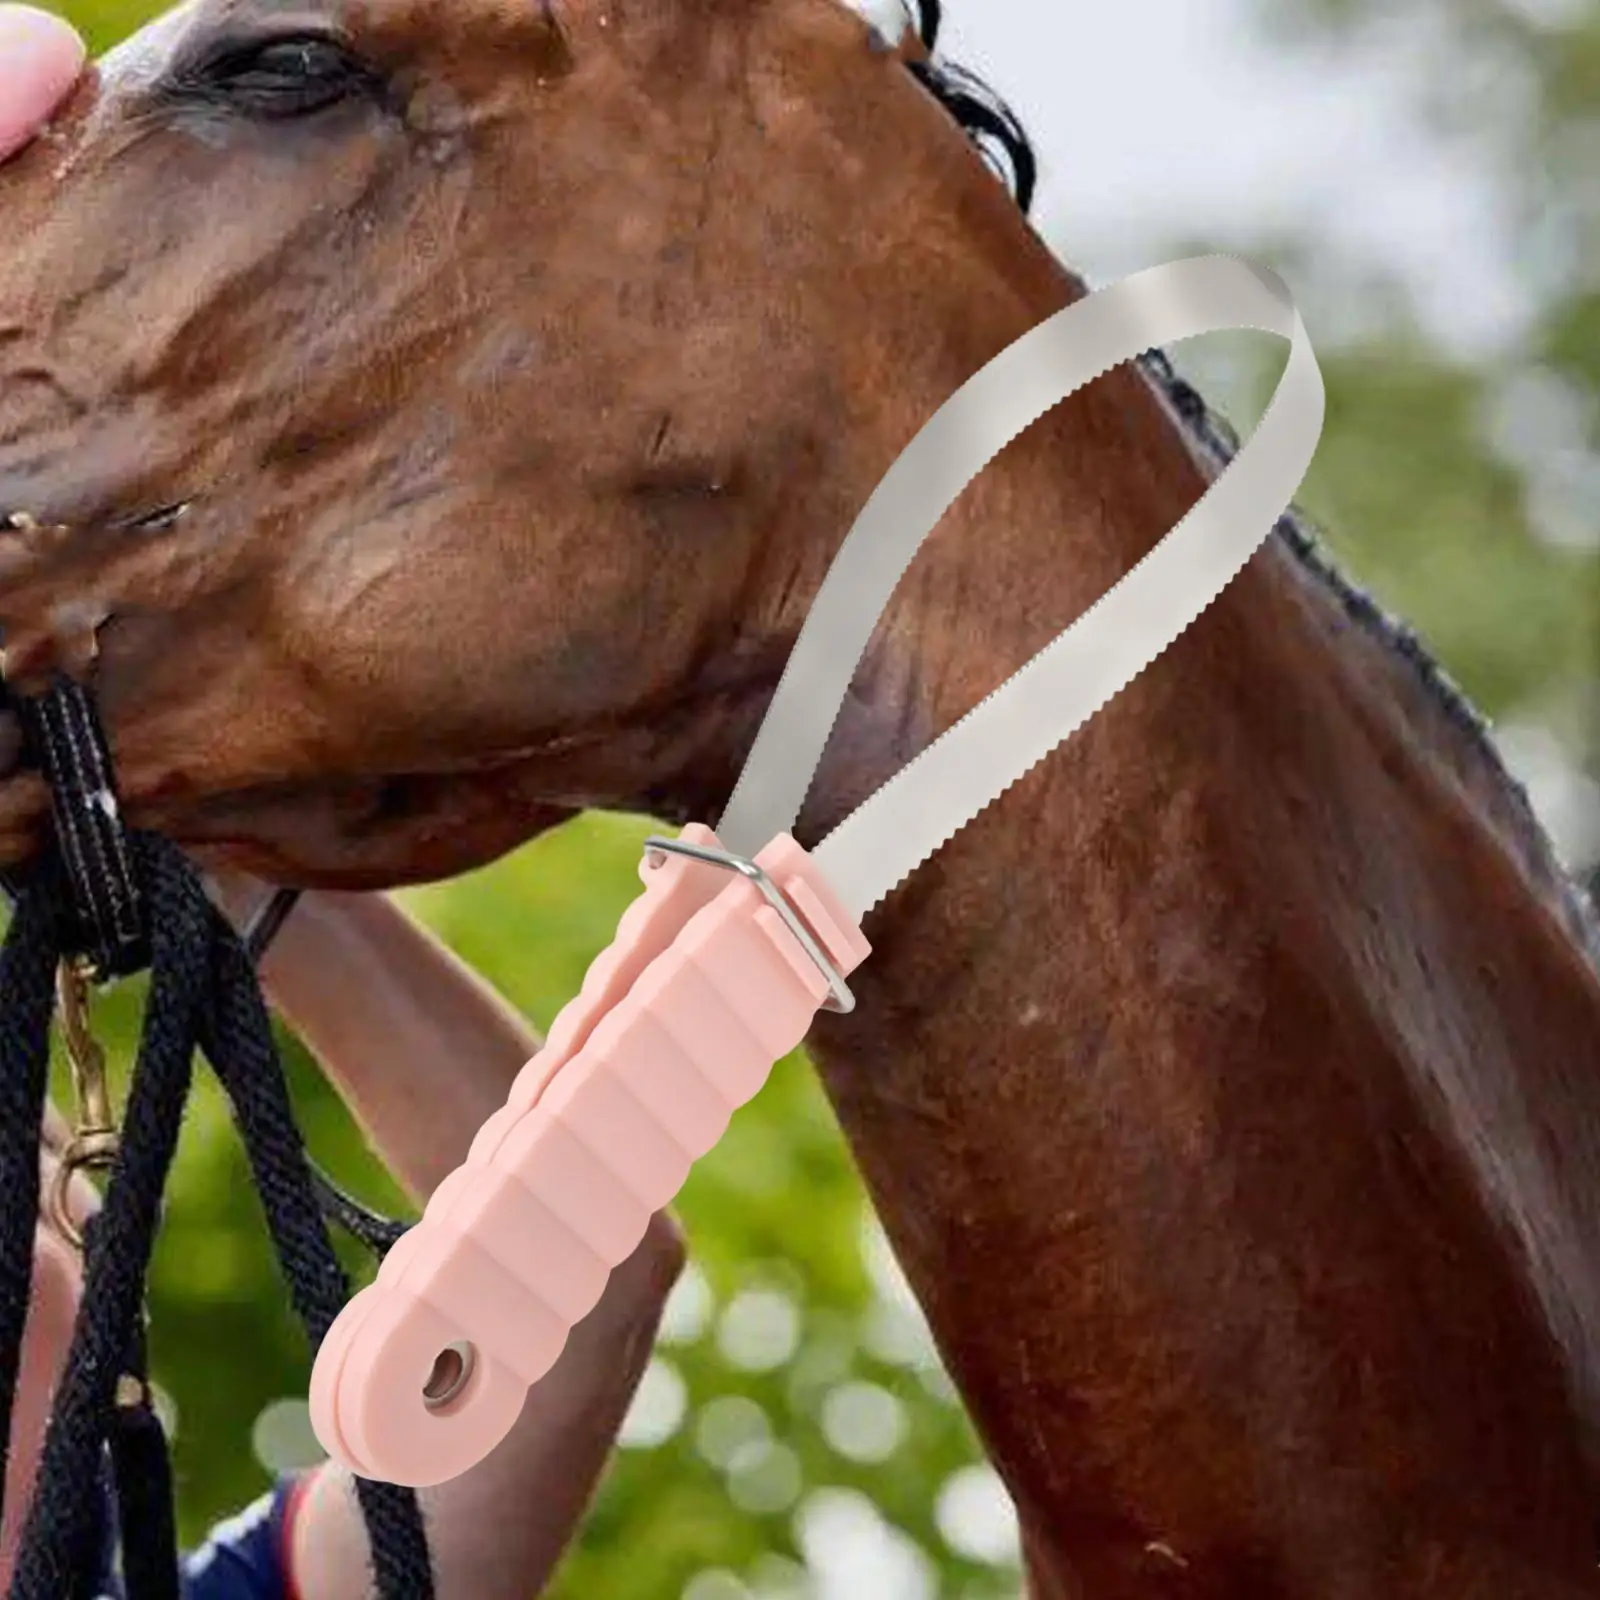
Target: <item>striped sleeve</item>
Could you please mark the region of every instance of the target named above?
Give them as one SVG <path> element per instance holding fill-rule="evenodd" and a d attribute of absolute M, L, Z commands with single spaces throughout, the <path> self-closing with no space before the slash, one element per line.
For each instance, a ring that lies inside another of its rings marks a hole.
<path fill-rule="evenodd" d="M 185 1600 L 298 1600 L 291 1576 L 290 1550 L 294 1524 L 308 1479 L 299 1476 L 281 1478 L 272 1490 L 235 1516 L 217 1524 L 205 1541 L 186 1558 L 184 1569 Z"/>

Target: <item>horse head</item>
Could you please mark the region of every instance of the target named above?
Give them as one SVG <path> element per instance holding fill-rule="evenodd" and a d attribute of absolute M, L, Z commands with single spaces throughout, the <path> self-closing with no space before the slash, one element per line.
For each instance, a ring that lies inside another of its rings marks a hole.
<path fill-rule="evenodd" d="M 102 703 L 129 820 L 268 875 L 355 887 L 449 874 L 491 859 L 567 811 L 589 804 L 705 812 L 725 790 L 831 554 L 869 490 L 931 408 L 893 374 L 921 373 L 938 399 L 998 348 L 993 337 L 921 313 L 957 290 L 972 256 L 938 220 L 964 208 L 962 235 L 1024 224 L 895 46 L 834 0 L 544 0 L 540 5 L 424 0 L 190 0 L 99 61 L 44 139 L 0 178 L 9 242 L 0 271 L 0 613 L 9 683 L 27 691 L 59 671 L 90 678 Z M 38 780 L 16 772 L 0 793 L 0 862 L 31 852 L 46 805 Z"/>

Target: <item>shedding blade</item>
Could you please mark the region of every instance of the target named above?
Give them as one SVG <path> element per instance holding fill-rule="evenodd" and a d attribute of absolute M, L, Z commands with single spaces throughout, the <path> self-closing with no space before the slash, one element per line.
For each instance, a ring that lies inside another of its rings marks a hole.
<path fill-rule="evenodd" d="M 720 823 L 718 832 L 732 851 L 751 857 L 771 839 L 793 829 L 850 683 L 879 618 L 918 551 L 965 488 L 1005 446 L 1076 390 L 1144 351 L 1215 331 L 1250 327 L 1304 340 L 1287 289 L 1275 275 L 1239 258 L 1209 255 L 1139 272 L 1062 310 L 1017 340 L 952 396 L 908 445 L 865 505 L 823 580 Z M 1315 449 L 1313 436 L 1297 471 L 1282 474 L 1292 493 Z M 1307 346 L 1316 401 L 1320 406 L 1320 379 Z M 1294 395 L 1305 390 L 1305 373 L 1296 368 Z"/>
<path fill-rule="evenodd" d="M 819 845 L 813 856 L 853 917 L 860 918 L 926 859 L 1094 715 L 1178 639 L 1224 591 L 1266 539 L 1297 490 L 1314 456 L 1325 417 L 1325 392 L 1314 352 L 1287 288 L 1273 272 L 1235 258 L 1213 257 L 1174 264 L 1128 280 L 1070 309 L 1104 312 L 1090 344 L 1101 358 L 1110 345 L 1126 360 L 1147 348 L 1226 327 L 1261 330 L 1290 340 L 1291 356 L 1272 403 L 1248 444 L 1167 537 L 1060 636 L 866 801 Z M 1061 372 L 1045 324 L 1011 348 Z M 1120 302 L 1108 299 L 1122 288 L 1140 291 Z M 1075 343 L 1085 336 L 1081 322 L 1072 332 Z"/>
<path fill-rule="evenodd" d="M 515 1425 L 529 1389 L 553 1368 L 573 1328 L 598 1304 L 611 1272 L 634 1253 L 653 1214 L 673 1201 L 697 1160 L 718 1142 L 736 1111 L 760 1090 L 774 1064 L 801 1043 L 830 990 L 825 976 L 752 882 L 678 854 L 640 865 L 644 890 L 514 1086 L 505 1106 L 483 1125 L 465 1163 L 437 1187 L 420 1220 L 386 1256 L 374 1282 L 350 1299 L 317 1355 L 310 1392 L 313 1427 L 330 1455 L 361 1476 L 419 1488 L 443 1483 L 483 1460 Z M 871 953 L 809 858 L 791 837 L 763 850 L 760 865 L 780 894 L 802 911 L 829 963 L 846 975 Z M 679 841 L 716 854 L 720 841 L 693 824 Z"/>
<path fill-rule="evenodd" d="M 718 836 L 697 825 L 645 856 L 642 893 L 508 1097 L 370 1284 L 348 1303 L 319 1351 L 311 1387 L 312 1424 L 329 1453 L 357 1474 L 417 1487 L 445 1482 L 483 1459 L 513 1427 L 529 1390 L 557 1362 L 571 1328 L 594 1308 L 608 1279 L 779 1059 L 804 1039 L 819 1008 L 849 994 L 843 980 L 870 955 L 860 914 L 1081 724 L 1181 634 L 1250 559 L 1297 488 L 1320 436 L 1324 403 L 1320 373 L 1285 286 L 1274 275 L 1231 257 L 1209 257 L 1143 273 L 1075 305 L 1019 341 L 945 406 L 890 471 L 829 571 Z M 807 855 L 789 833 L 857 662 L 886 601 L 923 540 L 963 488 L 1011 438 L 1083 383 L 1152 346 L 1231 326 L 1266 330 L 1293 341 L 1286 377 L 1254 438 L 1178 528 L 1067 631 Z"/>

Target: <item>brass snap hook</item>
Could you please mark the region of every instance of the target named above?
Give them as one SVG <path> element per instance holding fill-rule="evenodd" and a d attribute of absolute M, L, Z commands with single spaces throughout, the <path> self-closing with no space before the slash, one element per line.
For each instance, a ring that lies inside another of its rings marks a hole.
<path fill-rule="evenodd" d="M 58 970 L 57 987 L 58 1012 L 72 1075 L 76 1107 L 73 1135 L 61 1153 L 46 1202 L 48 1219 L 77 1250 L 83 1247 L 83 1235 L 73 1217 L 69 1202 L 72 1177 L 79 1171 L 107 1171 L 114 1165 L 119 1151 L 119 1136 L 112 1110 L 105 1053 L 92 1032 L 90 1012 L 90 971 L 87 964 L 63 961 Z"/>

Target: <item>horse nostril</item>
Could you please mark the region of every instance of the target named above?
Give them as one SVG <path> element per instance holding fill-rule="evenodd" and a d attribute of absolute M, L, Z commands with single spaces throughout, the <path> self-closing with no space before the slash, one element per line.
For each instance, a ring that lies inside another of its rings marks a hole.
<path fill-rule="evenodd" d="M 191 510 L 192 502 L 184 501 L 163 506 L 151 512 L 120 521 L 117 525 L 120 530 L 135 533 L 151 533 L 167 531 L 183 518 Z"/>

